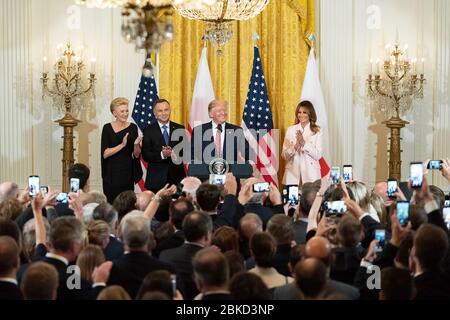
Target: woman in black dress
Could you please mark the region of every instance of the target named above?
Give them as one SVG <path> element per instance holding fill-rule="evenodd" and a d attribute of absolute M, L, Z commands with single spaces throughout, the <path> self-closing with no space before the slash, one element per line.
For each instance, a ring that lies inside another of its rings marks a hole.
<path fill-rule="evenodd" d="M 102 130 L 101 145 L 101 161 L 103 185 L 103 191 L 107 198 L 109 203 L 112 203 L 116 196 L 123 191 L 128 190 L 134 190 L 134 184 L 137 173 L 134 172 L 135 168 L 140 168 L 139 159 L 141 152 L 141 146 L 142 136 L 138 137 L 138 129 L 136 125 L 128 122 L 129 111 L 128 106 L 129 101 L 125 98 L 116 98 L 111 102 L 110 109 L 116 119 L 112 122 L 104 125 Z"/>

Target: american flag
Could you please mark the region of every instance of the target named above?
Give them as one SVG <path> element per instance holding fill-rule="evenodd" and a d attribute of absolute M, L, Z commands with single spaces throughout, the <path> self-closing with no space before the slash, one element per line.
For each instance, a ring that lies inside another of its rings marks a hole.
<path fill-rule="evenodd" d="M 265 181 L 278 185 L 278 179 L 277 175 L 278 167 L 278 151 L 274 141 L 273 119 L 270 104 L 268 97 L 267 88 L 258 47 L 254 46 L 254 56 L 252 73 L 250 81 L 248 94 L 243 113 L 243 119 L 242 126 L 250 146 L 257 158 L 253 159 L 255 163 L 254 169 L 255 175 L 261 177 Z"/>
<path fill-rule="evenodd" d="M 155 79 L 153 75 L 150 78 L 142 76 L 139 85 L 132 113 L 132 118 L 138 127 L 139 129 L 139 135 L 142 135 L 142 133 L 146 127 L 156 121 L 153 112 L 153 106 L 155 101 L 159 99 L 158 92 Z M 145 185 L 144 177 L 146 177 L 146 172 L 147 164 L 141 156 L 141 164 L 143 171 L 143 175 L 138 183 L 138 187 L 140 188 L 140 192 L 146 190 L 144 185 Z"/>

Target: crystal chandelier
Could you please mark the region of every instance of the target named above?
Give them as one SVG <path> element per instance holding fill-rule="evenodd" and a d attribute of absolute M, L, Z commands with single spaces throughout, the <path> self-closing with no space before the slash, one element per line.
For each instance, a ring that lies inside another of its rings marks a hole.
<path fill-rule="evenodd" d="M 208 5 L 217 1 L 215 0 L 74 0 L 78 4 L 85 5 L 91 8 L 111 8 L 122 7 L 122 21 L 121 32 L 124 39 L 130 43 L 134 43 L 137 51 L 144 50 L 149 54 L 153 52 L 157 52 L 165 41 L 170 41 L 173 37 L 173 28 L 172 19 L 173 9 L 172 5 L 182 6 L 190 10 L 195 9 L 201 9 L 204 5 Z"/>
<path fill-rule="evenodd" d="M 190 19 L 202 20 L 206 22 L 206 27 L 205 38 L 213 43 L 218 48 L 217 53 L 221 54 L 221 47 L 230 40 L 233 34 L 231 22 L 235 20 L 248 20 L 258 15 L 266 6 L 269 2 L 269 0 L 216 0 L 199 7 L 194 7 L 180 3 L 174 3 L 175 10 L 183 16 Z"/>

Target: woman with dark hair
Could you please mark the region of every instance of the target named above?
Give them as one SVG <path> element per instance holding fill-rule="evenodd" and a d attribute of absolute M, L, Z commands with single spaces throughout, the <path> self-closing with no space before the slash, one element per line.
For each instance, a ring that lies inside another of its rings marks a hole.
<path fill-rule="evenodd" d="M 300 185 L 306 182 L 313 182 L 321 178 L 320 167 L 319 161 L 322 156 L 322 135 L 320 131 L 320 127 L 316 124 L 317 120 L 317 116 L 314 107 L 310 101 L 301 101 L 296 108 L 296 118 L 295 125 L 288 127 L 283 144 L 282 156 L 286 161 L 285 175 L 282 182 L 286 185 Z"/>

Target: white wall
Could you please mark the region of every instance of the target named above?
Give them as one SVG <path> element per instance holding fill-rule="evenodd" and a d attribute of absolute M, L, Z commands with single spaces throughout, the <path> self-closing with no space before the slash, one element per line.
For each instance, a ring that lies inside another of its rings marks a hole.
<path fill-rule="evenodd" d="M 411 123 L 402 131 L 402 181 L 409 177 L 409 162 L 430 158 L 437 159 L 450 156 L 450 149 L 448 141 L 450 124 L 449 98 L 450 94 L 448 79 L 450 70 L 450 4 L 445 0 L 426 1 L 420 0 L 319 0 L 317 11 L 318 17 L 319 58 L 321 73 L 321 78 L 328 110 L 331 140 L 332 160 L 334 164 L 342 165 L 349 163 L 353 164 L 358 178 L 371 184 L 377 181 L 386 179 L 388 174 L 388 130 L 381 122 L 388 119 L 366 98 L 366 80 L 369 70 L 369 59 L 383 58 L 383 49 L 386 44 L 395 42 L 397 29 L 401 44 L 409 44 L 409 57 L 425 58 L 425 75 L 427 80 L 423 100 L 416 100 L 412 111 L 402 117 Z M 432 182 L 447 189 L 442 177 L 435 173 Z M 379 28 L 369 22 L 379 13 Z M 367 11 L 370 6 L 376 10 Z"/>
<path fill-rule="evenodd" d="M 0 181 L 9 180 L 17 181 L 21 186 L 26 186 L 28 174 L 40 174 L 42 183 L 57 187 L 61 186 L 62 130 L 54 121 L 61 118 L 61 114 L 53 107 L 51 98 L 42 99 L 42 86 L 40 80 L 42 68 L 42 56 L 48 56 L 50 62 L 55 62 L 57 45 L 70 41 L 75 49 L 83 45 L 88 70 L 91 57 L 96 57 L 96 75 L 98 79 L 95 89 L 96 99 L 85 100 L 86 108 L 77 115 L 82 122 L 75 130 L 75 160 L 88 164 L 91 169 L 91 181 L 93 188 L 101 190 L 100 151 L 100 135 L 103 124 L 110 121 L 109 103 L 115 96 L 123 96 L 134 99 L 140 78 L 140 72 L 145 55 L 136 53 L 133 46 L 124 42 L 120 35 L 120 10 L 101 9 L 91 9 L 75 6 L 73 0 L 1 0 L 0 24 L 6 27 L 1 29 L 0 76 Z"/>

